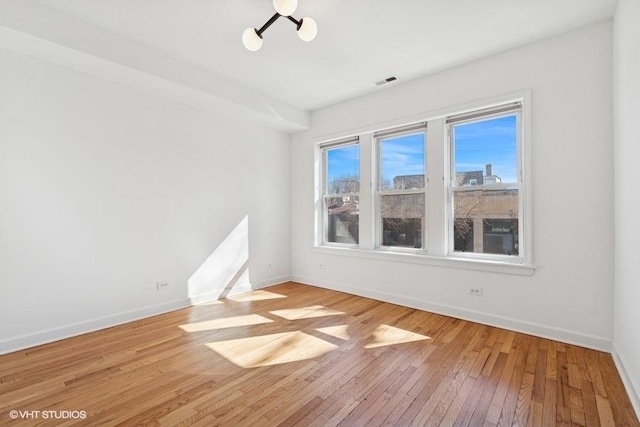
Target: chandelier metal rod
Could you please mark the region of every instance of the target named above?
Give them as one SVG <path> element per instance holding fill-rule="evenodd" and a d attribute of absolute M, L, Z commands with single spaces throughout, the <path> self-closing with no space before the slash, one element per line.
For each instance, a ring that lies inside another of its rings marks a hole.
<path fill-rule="evenodd" d="M 261 37 L 262 33 L 274 23 L 281 15 L 277 13 L 275 13 L 260 29 L 255 32 Z"/>
<path fill-rule="evenodd" d="M 291 16 L 286 17 L 295 24 L 296 24 L 297 28 L 295 29 L 299 30 L 302 24 L 303 19 L 297 20 Z"/>

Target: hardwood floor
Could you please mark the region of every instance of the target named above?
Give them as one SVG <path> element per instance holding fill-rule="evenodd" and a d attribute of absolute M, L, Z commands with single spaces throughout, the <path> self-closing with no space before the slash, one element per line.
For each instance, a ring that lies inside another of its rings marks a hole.
<path fill-rule="evenodd" d="M 282 426 L 381 425 L 503 426 L 518 425 L 543 426 L 639 426 L 610 354 L 359 297 L 293 283 L 288 283 L 209 304 L 201 305 L 7 355 L 0 356 L 0 425 L 55 425 Z"/>

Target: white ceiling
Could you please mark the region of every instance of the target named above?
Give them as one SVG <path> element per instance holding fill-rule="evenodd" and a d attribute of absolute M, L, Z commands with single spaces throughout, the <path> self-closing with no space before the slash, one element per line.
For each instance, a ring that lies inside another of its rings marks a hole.
<path fill-rule="evenodd" d="M 44 4 L 201 68 L 212 74 L 266 94 L 303 110 L 312 110 L 383 88 L 375 86 L 373 82 L 390 75 L 397 75 L 402 82 L 607 18 L 613 16 L 616 0 L 322 0 L 300 0 L 294 17 L 310 16 L 316 20 L 319 28 L 317 39 L 308 43 L 302 42 L 295 33 L 295 26 L 284 19 L 277 20 L 264 34 L 264 47 L 258 52 L 248 52 L 241 43 L 241 33 L 247 27 L 260 27 L 275 13 L 270 0 L 39 0 Z"/>

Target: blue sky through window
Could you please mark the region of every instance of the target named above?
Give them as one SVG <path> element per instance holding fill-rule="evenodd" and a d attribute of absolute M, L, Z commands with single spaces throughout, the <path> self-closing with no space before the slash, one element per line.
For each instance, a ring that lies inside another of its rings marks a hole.
<path fill-rule="evenodd" d="M 387 184 L 389 186 L 393 186 L 393 180 L 396 176 L 411 175 L 425 175 L 424 138 L 424 133 L 415 134 L 383 139 L 381 143 L 380 155 L 381 157 L 381 175 L 383 187 Z"/>
<path fill-rule="evenodd" d="M 327 150 L 327 169 L 328 183 L 338 178 L 351 177 L 357 177 L 359 180 L 360 164 L 360 160 L 359 145 L 357 144 L 350 145 Z"/>
<path fill-rule="evenodd" d="M 492 164 L 492 174 L 500 177 L 502 183 L 509 183 L 516 182 L 517 170 L 517 150 L 516 115 L 502 117 L 464 124 L 455 125 L 455 172 L 485 171 L 486 164 Z"/>
<path fill-rule="evenodd" d="M 502 117 L 470 123 L 455 125 L 455 172 L 485 171 L 486 165 L 491 164 L 493 174 L 501 178 L 501 182 L 506 183 L 516 182 L 517 170 L 517 150 L 516 115 Z M 425 141 L 424 132 L 383 139 L 380 152 L 382 181 L 392 185 L 394 177 L 404 175 L 417 175 L 425 173 L 424 157 Z M 348 177 L 359 177 L 360 161 L 359 144 L 353 144 L 327 150 L 327 177 L 329 182 L 337 178 Z"/>

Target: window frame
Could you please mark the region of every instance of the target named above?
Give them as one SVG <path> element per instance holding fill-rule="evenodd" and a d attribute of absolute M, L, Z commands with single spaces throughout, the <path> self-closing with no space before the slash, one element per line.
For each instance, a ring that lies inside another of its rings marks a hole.
<path fill-rule="evenodd" d="M 378 125 L 351 128 L 349 135 L 358 139 L 360 147 L 359 246 L 325 242 L 323 211 L 324 206 L 322 182 L 325 176 L 322 148 L 348 140 L 343 132 L 314 136 L 315 178 L 315 225 L 314 251 L 323 255 L 343 256 L 457 269 L 519 275 L 532 275 L 535 271 L 533 251 L 532 183 L 531 90 L 517 92 L 455 106 L 387 121 Z M 514 103 L 520 103 L 518 160 L 519 204 L 518 226 L 519 256 L 507 255 L 481 254 L 459 256 L 460 252 L 449 251 L 449 246 L 454 243 L 449 236 L 450 180 L 451 158 L 447 118 L 489 111 Z M 421 123 L 425 126 L 425 213 L 422 249 L 406 248 L 379 245 L 382 225 L 378 217 L 379 150 L 376 135 L 389 133 L 401 128 L 410 128 Z"/>
<path fill-rule="evenodd" d="M 427 238 L 428 234 L 427 211 L 427 122 L 419 122 L 408 126 L 386 130 L 373 134 L 373 141 L 375 153 L 375 169 L 373 174 L 375 182 L 373 188 L 374 227 L 375 233 L 374 246 L 375 250 L 402 253 L 427 254 L 427 249 L 428 245 Z M 423 134 L 423 147 L 424 187 L 416 189 L 400 190 L 382 190 L 382 142 L 386 139 L 418 134 Z M 421 247 L 417 248 L 383 245 L 383 234 L 384 232 L 382 212 L 382 199 L 384 196 L 405 195 L 410 195 L 413 194 L 424 194 L 424 212 L 422 217 L 421 236 Z"/>
<path fill-rule="evenodd" d="M 524 193 L 523 154 L 523 142 L 524 138 L 522 121 L 523 107 L 523 102 L 515 102 L 484 109 L 477 109 L 461 114 L 447 117 L 446 127 L 446 149 L 449 174 L 446 184 L 446 221 L 447 227 L 445 249 L 446 257 L 483 261 L 484 260 L 509 264 L 526 264 L 529 248 L 527 244 L 530 236 L 525 234 L 525 222 L 523 218 L 525 211 Z M 454 223 L 455 219 L 454 204 L 454 194 L 459 193 L 487 190 L 502 190 L 516 189 L 518 193 L 518 241 L 519 251 L 518 255 L 509 255 L 455 251 L 454 247 L 455 241 Z M 459 186 L 455 184 L 456 177 L 455 164 L 455 145 L 453 127 L 457 125 L 476 123 L 488 120 L 512 116 L 516 117 L 516 183 L 499 183 L 487 185 L 481 185 Z M 455 117 L 455 122 L 448 123 L 449 119 Z M 460 118 L 460 116 L 468 116 L 468 118 Z"/>
<path fill-rule="evenodd" d="M 329 216 L 327 200 L 331 198 L 348 197 L 357 197 L 359 200 L 362 189 L 362 182 L 360 173 L 362 168 L 361 156 L 361 149 L 359 137 L 351 137 L 323 144 L 319 147 L 321 151 L 322 174 L 321 191 L 321 207 L 322 211 L 321 230 L 321 239 L 322 245 L 331 247 L 360 248 L 360 232 L 358 232 L 358 243 L 329 242 Z M 328 180 L 329 176 L 328 169 L 329 165 L 327 155 L 328 151 L 334 149 L 352 146 L 357 146 L 359 151 L 358 169 L 358 182 L 359 192 L 338 193 L 332 194 L 328 193 Z M 360 210 L 358 213 L 358 221 L 360 224 Z"/>

